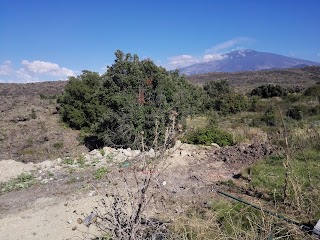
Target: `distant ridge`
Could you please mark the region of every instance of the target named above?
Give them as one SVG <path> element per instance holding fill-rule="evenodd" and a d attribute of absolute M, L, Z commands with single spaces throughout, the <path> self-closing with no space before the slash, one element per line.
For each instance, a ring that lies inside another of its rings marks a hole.
<path fill-rule="evenodd" d="M 221 55 L 221 60 L 214 60 L 195 64 L 180 69 L 181 73 L 188 75 L 202 74 L 212 72 L 232 72 L 253 71 L 269 69 L 295 68 L 299 68 L 309 66 L 320 66 L 320 63 L 301 59 L 293 58 L 277 54 L 265 52 L 260 52 L 252 50 L 238 50 L 225 54 Z"/>

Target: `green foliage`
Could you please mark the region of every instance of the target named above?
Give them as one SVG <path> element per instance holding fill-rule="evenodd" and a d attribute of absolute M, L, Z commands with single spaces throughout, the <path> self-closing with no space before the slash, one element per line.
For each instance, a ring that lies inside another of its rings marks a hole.
<path fill-rule="evenodd" d="M 0 185 L 0 195 L 14 190 L 25 189 L 31 187 L 36 181 L 34 175 L 29 173 L 22 173 L 15 178 L 10 180 L 7 182 L 1 182 Z"/>
<path fill-rule="evenodd" d="M 224 115 L 230 114 L 234 114 L 242 111 L 248 108 L 248 101 L 246 97 L 240 94 L 236 94 L 234 93 L 232 94 L 228 94 L 219 99 L 216 99 L 215 102 L 215 108 L 216 110 L 221 112 Z"/>
<path fill-rule="evenodd" d="M 303 117 L 303 110 L 301 106 L 295 106 L 293 107 L 289 109 L 288 108 L 287 115 L 287 116 L 296 120 L 301 120 Z"/>
<path fill-rule="evenodd" d="M 306 89 L 304 93 L 305 96 L 311 96 L 320 98 L 320 84 L 315 84 L 317 85 L 314 85 Z"/>
<path fill-rule="evenodd" d="M 197 130 L 194 131 L 184 136 L 181 140 L 186 143 L 193 144 L 211 145 L 212 143 L 216 143 L 220 146 L 234 145 L 232 135 L 216 127 L 212 127 L 210 128 L 205 128 Z"/>
<path fill-rule="evenodd" d="M 222 95 L 228 94 L 232 92 L 231 88 L 228 82 L 229 81 L 223 80 L 219 81 L 211 81 L 207 82 L 204 86 L 204 89 L 210 98 L 216 98 L 221 96 Z"/>
<path fill-rule="evenodd" d="M 101 167 L 97 169 L 94 173 L 95 180 L 96 179 L 98 179 L 99 180 L 103 178 L 109 171 L 106 167 Z"/>
<path fill-rule="evenodd" d="M 242 111 L 248 108 L 249 102 L 247 98 L 241 94 L 234 93 L 228 82 L 225 79 L 220 81 L 213 81 L 207 82 L 204 86 L 204 90 L 207 95 L 207 101 L 205 105 L 208 110 L 212 109 L 219 112 L 224 115 L 230 114 L 234 114 L 238 112 Z"/>
<path fill-rule="evenodd" d="M 63 163 L 66 164 L 70 165 L 74 164 L 74 160 L 71 158 L 68 157 L 64 159 Z"/>
<path fill-rule="evenodd" d="M 95 72 L 92 72 L 85 70 L 80 76 L 76 77 L 70 77 L 68 83 L 65 88 L 64 93 L 58 98 L 58 102 L 60 105 L 59 111 L 61 115 L 63 120 L 71 127 L 77 129 L 87 129 L 91 127 L 91 124 L 98 120 L 98 119 L 103 113 L 96 91 L 100 88 L 102 82 L 99 74 Z"/>
<path fill-rule="evenodd" d="M 265 112 L 261 119 L 261 121 L 262 121 L 268 126 L 276 126 L 277 124 L 276 110 L 275 109 L 273 106 L 270 106 Z"/>
<path fill-rule="evenodd" d="M 201 88 L 192 85 L 186 81 L 184 77 L 181 77 L 177 71 L 166 71 L 164 68 L 156 66 L 152 61 L 148 59 L 140 61 L 137 55 L 125 54 L 119 50 L 115 53 L 116 57 L 115 63 L 109 67 L 106 73 L 101 76 L 96 73 L 85 71 L 79 76 L 70 78 L 63 94 L 58 101 L 61 106 L 60 113 L 63 119 L 71 127 L 89 132 L 92 138 L 102 141 L 105 145 L 123 147 L 139 148 L 143 132 L 143 137 L 146 145 L 151 146 L 157 135 L 159 143 L 164 137 L 165 129 L 168 124 L 173 121 L 173 114 L 175 123 L 183 122 L 186 116 L 196 114 L 204 110 L 203 103 L 204 95 Z M 159 130 L 155 135 L 155 128 Z"/>
<path fill-rule="evenodd" d="M 282 97 L 289 95 L 288 94 L 288 90 L 278 85 L 275 85 L 269 84 L 267 85 L 263 85 L 256 88 L 251 91 L 251 96 L 258 96 L 262 98 Z"/>

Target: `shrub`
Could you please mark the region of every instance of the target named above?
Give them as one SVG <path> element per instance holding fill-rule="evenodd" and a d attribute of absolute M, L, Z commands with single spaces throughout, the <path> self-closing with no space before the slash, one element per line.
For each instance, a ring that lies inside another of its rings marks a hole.
<path fill-rule="evenodd" d="M 311 96 L 320 98 L 320 84 L 315 84 L 317 85 L 314 85 L 306 89 L 304 93 L 305 96 Z"/>
<path fill-rule="evenodd" d="M 238 94 L 234 93 L 228 82 L 225 80 L 220 81 L 210 81 L 204 85 L 204 90 L 207 95 L 206 109 L 210 110 L 212 109 L 219 112 L 224 115 L 229 114 L 234 114 L 238 112 L 242 111 L 248 108 L 248 99 L 244 96 L 242 94 Z"/>
<path fill-rule="evenodd" d="M 212 128 L 196 130 L 184 136 L 181 140 L 186 143 L 193 144 L 211 145 L 212 143 L 216 143 L 220 146 L 234 145 L 232 135 L 216 127 L 210 127 Z"/>
<path fill-rule="evenodd" d="M 267 84 L 269 85 L 265 85 L 259 86 L 259 87 L 252 90 L 251 95 L 252 96 L 259 96 L 262 98 L 282 97 L 289 95 L 288 94 L 288 90 L 278 85 Z"/>
<path fill-rule="evenodd" d="M 163 68 L 156 65 L 149 59 L 140 61 L 137 55 L 125 54 L 119 50 L 115 53 L 116 57 L 115 63 L 109 67 L 106 73 L 101 76 L 97 73 L 85 71 L 79 77 L 70 77 L 64 92 L 59 99 L 61 107 L 59 111 L 64 121 L 71 127 L 76 129 L 80 129 L 87 133 L 92 139 L 96 138 L 96 142 L 101 141 L 105 145 L 123 147 L 140 148 L 142 137 L 146 146 L 152 145 L 155 141 L 156 137 L 162 140 L 168 124 L 182 123 L 185 118 L 189 115 L 201 112 L 203 108 L 203 92 L 201 88 L 192 85 L 188 82 L 176 71 L 168 71 Z"/>
<path fill-rule="evenodd" d="M 301 106 L 295 106 L 291 108 L 287 111 L 287 116 L 296 120 L 301 120 L 303 117 L 303 110 Z"/>
<path fill-rule="evenodd" d="M 261 119 L 261 121 L 265 122 L 267 126 L 275 126 L 277 125 L 276 114 L 275 108 L 271 106 L 271 107 L 268 108 L 265 112 Z"/>

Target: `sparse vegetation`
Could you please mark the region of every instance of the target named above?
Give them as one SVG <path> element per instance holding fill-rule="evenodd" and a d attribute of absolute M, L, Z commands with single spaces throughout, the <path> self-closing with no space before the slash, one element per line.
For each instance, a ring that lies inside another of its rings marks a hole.
<path fill-rule="evenodd" d="M 59 149 L 63 148 L 64 145 L 63 142 L 57 142 L 53 144 L 53 146 L 55 149 Z"/>
<path fill-rule="evenodd" d="M 96 179 L 98 179 L 99 180 L 105 177 L 105 176 L 108 172 L 108 169 L 105 167 L 101 167 L 97 169 L 94 173 L 95 180 Z"/>
<path fill-rule="evenodd" d="M 34 184 L 36 183 L 36 181 L 33 174 L 29 173 L 22 173 L 15 178 L 10 180 L 7 182 L 0 182 L 0 191 L 1 189 L 0 195 L 14 190 L 25 189 L 29 188 L 30 187 Z"/>

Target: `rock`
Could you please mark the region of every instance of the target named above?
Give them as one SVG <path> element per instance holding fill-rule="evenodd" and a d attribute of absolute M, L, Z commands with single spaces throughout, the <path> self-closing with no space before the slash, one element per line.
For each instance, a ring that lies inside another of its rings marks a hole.
<path fill-rule="evenodd" d="M 152 148 L 148 151 L 147 156 L 151 157 L 149 158 L 154 158 L 156 156 L 155 153 L 154 149 Z"/>
<path fill-rule="evenodd" d="M 57 158 L 56 161 L 59 165 L 60 164 L 62 163 L 62 159 L 61 158 Z"/>
<path fill-rule="evenodd" d="M 88 153 L 93 156 L 97 154 L 99 151 L 96 149 L 95 149 L 90 152 Z"/>
<path fill-rule="evenodd" d="M 98 192 L 96 191 L 90 191 L 88 195 L 90 197 L 92 197 L 98 195 Z"/>
<path fill-rule="evenodd" d="M 211 146 L 218 148 L 220 148 L 220 146 L 216 143 L 211 143 Z"/>
<path fill-rule="evenodd" d="M 125 156 L 130 157 L 134 156 L 133 155 L 133 154 L 130 148 L 126 149 L 125 148 L 122 152 Z"/>
<path fill-rule="evenodd" d="M 136 157 L 141 154 L 141 151 L 139 150 L 133 150 L 132 153 L 133 157 Z"/>
<path fill-rule="evenodd" d="M 49 179 L 44 179 L 40 182 L 44 184 L 45 184 L 49 182 Z"/>

